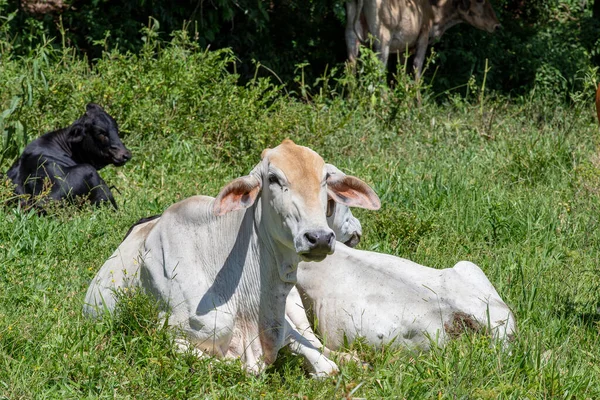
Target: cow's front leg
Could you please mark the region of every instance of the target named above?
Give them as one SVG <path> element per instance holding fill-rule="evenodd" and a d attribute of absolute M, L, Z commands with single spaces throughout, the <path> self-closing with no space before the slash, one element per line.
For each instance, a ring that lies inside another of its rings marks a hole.
<path fill-rule="evenodd" d="M 294 286 L 289 293 L 286 302 L 285 313 L 286 311 L 286 342 L 293 353 L 304 357 L 308 368 L 315 377 L 324 377 L 339 371 L 337 365 L 326 356 L 324 352 L 329 352 L 316 336 L 309 323 L 298 289 Z"/>
<path fill-rule="evenodd" d="M 419 84 L 421 76 L 428 43 L 429 31 L 425 31 L 420 34 L 416 44 L 417 48 L 416 54 L 413 63 L 414 70 L 415 76 L 415 81 Z"/>
<path fill-rule="evenodd" d="M 186 339 L 182 338 L 176 338 L 175 340 L 176 350 L 181 353 L 184 353 L 189 351 L 195 356 L 199 358 L 201 358 L 207 356 L 206 353 L 203 352 Z"/>
<path fill-rule="evenodd" d="M 378 53 L 378 57 L 381 62 L 384 72 L 387 68 L 387 65 L 389 56 L 391 39 L 391 33 L 386 29 L 382 29 L 375 40 L 374 45 L 374 50 Z"/>
<path fill-rule="evenodd" d="M 305 360 L 305 365 L 311 374 L 312 377 L 319 378 L 323 378 L 339 372 L 339 369 L 336 364 L 324 355 L 319 348 L 318 348 L 306 338 L 300 334 L 290 321 L 286 316 L 286 343 L 292 353 L 302 356 Z"/>
<path fill-rule="evenodd" d="M 359 39 L 357 34 L 355 25 L 357 16 L 360 11 L 357 7 L 356 1 L 348 1 L 346 4 L 346 14 L 347 18 L 345 32 L 345 37 L 347 49 L 348 60 L 351 65 L 354 70 L 355 68 L 355 64 L 358 56 L 359 48 Z"/>
<path fill-rule="evenodd" d="M 61 169 L 62 176 L 57 174 L 53 176 L 54 184 L 51 190 L 49 197 L 56 200 L 60 200 L 66 197 L 71 199 L 80 196 L 88 196 L 91 203 L 95 205 L 99 205 L 105 202 L 110 202 L 116 210 L 118 208 L 111 191 L 94 167 L 88 164 L 83 164 L 72 167 Z"/>

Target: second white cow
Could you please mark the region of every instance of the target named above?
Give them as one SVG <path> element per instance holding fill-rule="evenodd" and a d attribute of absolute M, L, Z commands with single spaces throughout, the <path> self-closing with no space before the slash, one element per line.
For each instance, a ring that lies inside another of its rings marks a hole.
<path fill-rule="evenodd" d="M 331 350 L 338 350 L 343 344 L 345 338 L 351 342 L 360 337 L 365 339 L 368 344 L 378 347 L 391 343 L 409 348 L 429 349 L 432 344 L 441 345 L 465 330 L 487 331 L 498 341 L 505 343 L 516 333 L 516 322 L 513 314 L 484 273 L 477 265 L 467 261 L 461 261 L 452 268 L 442 269 L 430 268 L 396 256 L 354 249 L 338 242 L 335 254 L 329 257 L 317 267 L 312 264 L 300 262 L 296 288 L 289 294 L 286 306 L 286 315 L 294 329 L 315 348 L 322 348 L 327 357 Z M 355 219 L 347 207 L 336 205 L 336 213 L 344 216 L 344 220 Z M 314 334 L 313 326 L 324 340 L 326 348 Z M 350 225 L 357 227 L 357 233 L 361 235 L 360 224 L 357 220 Z M 345 231 L 346 238 L 352 236 L 353 232 Z M 309 318 L 317 323 L 309 323 Z"/>

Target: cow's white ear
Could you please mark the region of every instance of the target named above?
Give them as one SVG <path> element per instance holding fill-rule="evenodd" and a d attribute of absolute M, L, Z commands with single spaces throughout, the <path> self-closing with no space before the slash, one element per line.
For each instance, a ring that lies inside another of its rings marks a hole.
<path fill-rule="evenodd" d="M 337 202 L 350 207 L 358 207 L 373 210 L 378 210 L 381 206 L 380 199 L 371 187 L 361 180 L 355 177 L 343 174 L 334 173 L 328 176 L 327 181 L 328 195 Z"/>
<path fill-rule="evenodd" d="M 253 205 L 261 189 L 261 180 L 252 175 L 248 175 L 235 179 L 221 189 L 213 204 L 213 212 L 216 216 L 220 216 L 232 211 L 248 208 Z"/>

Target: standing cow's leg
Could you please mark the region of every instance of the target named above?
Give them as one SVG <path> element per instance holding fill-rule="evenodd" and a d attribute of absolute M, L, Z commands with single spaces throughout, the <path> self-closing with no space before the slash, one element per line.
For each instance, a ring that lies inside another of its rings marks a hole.
<path fill-rule="evenodd" d="M 427 31 L 422 31 L 417 41 L 417 49 L 413 64 L 416 82 L 419 83 L 421 75 L 425 57 L 428 44 L 428 40 L 429 32 Z"/>
<path fill-rule="evenodd" d="M 426 31 L 422 31 L 417 41 L 417 49 L 414 61 L 413 62 L 415 77 L 415 81 L 417 85 L 417 100 L 420 108 L 422 101 L 420 87 L 419 89 L 421 75 L 428 43 L 429 37 L 429 30 Z"/>
<path fill-rule="evenodd" d="M 382 31 L 376 39 L 375 41 L 374 48 L 377 53 L 382 65 L 384 72 L 387 68 L 387 65 L 389 56 L 390 42 L 391 41 L 390 32 Z"/>
<path fill-rule="evenodd" d="M 345 37 L 347 49 L 348 60 L 354 70 L 359 48 L 359 39 L 355 27 L 355 22 L 359 12 L 357 9 L 357 5 L 355 1 L 348 1 L 346 4 L 346 20 Z"/>

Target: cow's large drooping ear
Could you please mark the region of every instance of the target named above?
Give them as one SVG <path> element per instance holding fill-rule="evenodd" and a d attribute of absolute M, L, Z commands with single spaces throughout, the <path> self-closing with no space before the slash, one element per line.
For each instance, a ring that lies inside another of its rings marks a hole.
<path fill-rule="evenodd" d="M 352 207 L 358 207 L 373 210 L 378 210 L 381 206 L 380 199 L 371 187 L 361 180 L 355 177 L 342 174 L 335 173 L 328 176 L 327 181 L 328 195 L 337 202 Z"/>
<path fill-rule="evenodd" d="M 261 181 L 255 176 L 249 175 L 235 179 L 224 187 L 221 190 L 214 202 L 213 209 L 213 213 L 218 216 L 224 215 L 229 212 L 242 209 L 247 208 L 253 205 L 261 189 Z"/>

